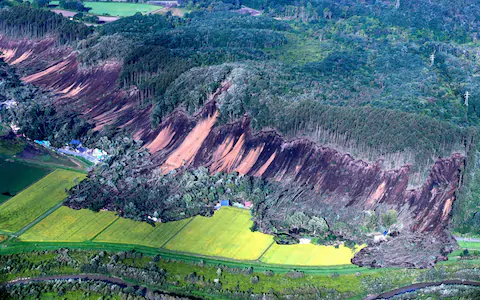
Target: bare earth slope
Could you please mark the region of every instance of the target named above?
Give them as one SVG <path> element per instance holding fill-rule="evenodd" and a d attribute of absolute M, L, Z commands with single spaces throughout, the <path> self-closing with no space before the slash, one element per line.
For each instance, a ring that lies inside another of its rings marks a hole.
<path fill-rule="evenodd" d="M 452 249 L 453 241 L 445 232 L 457 188 L 459 184 L 464 158 L 459 154 L 437 160 L 425 183 L 417 190 L 407 190 L 409 167 L 386 171 L 376 164 L 368 164 L 332 149 L 319 146 L 307 140 L 286 141 L 274 131 L 251 132 L 248 116 L 232 124 L 216 126 L 217 111 L 214 96 L 196 116 L 192 117 L 180 110 L 173 113 L 155 130 L 151 129 L 149 114 L 151 110 L 149 106 L 139 109 L 136 93 L 119 89 L 116 84 L 122 65 L 113 62 L 89 69 L 81 69 L 73 49 L 65 47 L 55 47 L 53 40 L 45 39 L 40 41 L 12 40 L 2 37 L 0 41 L 0 48 L 8 63 L 15 64 L 24 75 L 23 80 L 54 91 L 58 96 L 56 100 L 59 107 L 74 108 L 80 111 L 99 128 L 107 124 L 127 128 L 136 138 L 144 140 L 148 149 L 153 153 L 158 166 L 167 171 L 183 166 L 208 166 L 212 172 L 222 171 L 268 177 L 277 180 L 312 184 L 318 194 L 323 195 L 322 200 L 333 207 L 346 208 L 359 214 L 364 210 L 369 210 L 382 203 L 397 209 L 405 223 L 404 232 L 410 232 L 392 240 L 381 247 L 369 247 L 361 251 L 354 259 L 355 264 L 376 266 L 395 265 L 424 267 L 430 265 Z M 425 243 L 426 254 L 420 259 L 413 259 L 409 245 L 415 242 Z M 384 261 L 391 251 L 402 251 L 397 260 Z"/>

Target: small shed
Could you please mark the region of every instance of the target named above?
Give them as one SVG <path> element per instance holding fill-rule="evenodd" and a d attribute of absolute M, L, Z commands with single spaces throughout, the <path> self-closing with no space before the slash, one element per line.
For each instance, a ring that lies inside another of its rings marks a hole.
<path fill-rule="evenodd" d="M 251 208 L 252 206 L 252 202 L 250 201 L 246 201 L 244 204 L 245 208 Z"/>
<path fill-rule="evenodd" d="M 74 140 L 71 140 L 69 144 L 75 147 L 81 146 L 81 142 L 78 140 L 72 139 Z"/>
<path fill-rule="evenodd" d="M 230 201 L 228 200 L 220 200 L 220 205 L 223 206 L 230 206 Z"/>

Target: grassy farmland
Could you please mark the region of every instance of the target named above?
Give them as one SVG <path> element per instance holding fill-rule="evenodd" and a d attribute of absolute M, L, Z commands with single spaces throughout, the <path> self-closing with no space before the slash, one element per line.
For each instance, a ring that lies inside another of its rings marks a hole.
<path fill-rule="evenodd" d="M 458 241 L 459 246 L 462 248 L 466 248 L 476 250 L 480 250 L 480 242 L 462 241 Z"/>
<path fill-rule="evenodd" d="M 120 218 L 95 238 L 94 242 L 120 243 L 121 244 L 133 244 L 154 247 L 160 247 L 163 245 L 186 225 L 191 219 L 185 219 L 180 221 L 164 223 L 157 223 L 155 227 L 144 222 L 139 222 L 128 219 Z"/>
<path fill-rule="evenodd" d="M 108 212 L 96 213 L 90 210 L 74 210 L 63 206 L 38 223 L 20 237 L 20 241 L 51 242 L 80 242 L 89 240 L 93 238 L 98 234 L 106 227 L 116 220 L 117 216 L 112 212 Z"/>
<path fill-rule="evenodd" d="M 266 253 L 262 256 L 261 261 L 265 263 L 274 264 L 296 265 L 307 266 L 328 266 L 349 264 L 354 254 L 353 250 L 342 245 L 338 247 L 338 249 L 333 246 L 322 246 L 310 244 L 282 245 L 273 244 Z"/>
<path fill-rule="evenodd" d="M 81 173 L 64 170 L 56 170 L 49 174 L 0 206 L 0 230 L 7 232 L 16 232 L 35 220 L 54 206 L 62 201 L 66 196 L 65 190 L 71 188 L 74 184 L 74 180 L 82 179 L 86 176 Z"/>
<path fill-rule="evenodd" d="M 249 231 L 254 221 L 250 220 L 251 216 L 249 211 L 229 207 L 225 207 L 216 212 L 214 216 L 210 218 L 199 216 L 195 217 L 190 223 L 171 240 L 165 246 L 166 249 L 184 252 L 190 252 L 210 256 L 217 256 L 240 260 L 257 260 L 262 254 L 273 242 L 273 237 L 262 233 Z"/>
<path fill-rule="evenodd" d="M 0 158 L 0 203 L 4 202 L 34 182 L 45 176 L 51 170 L 38 166 L 14 161 L 5 161 Z"/>
<path fill-rule="evenodd" d="M 88 12 L 96 15 L 105 15 L 125 17 L 126 16 L 131 16 L 138 12 L 143 14 L 151 12 L 162 8 L 161 6 L 157 6 L 141 3 L 134 3 L 112 2 L 84 2 L 85 7 L 93 8 Z"/>
<path fill-rule="evenodd" d="M 258 232 L 251 232 L 250 228 L 252 224 L 250 211 L 229 207 L 224 207 L 218 211 L 210 218 L 199 216 L 179 221 L 166 223 L 159 223 L 154 226 L 145 223 L 117 217 L 114 212 L 93 212 L 89 210 L 75 210 L 62 206 L 28 230 L 19 237 L 19 242 L 67 243 L 65 244 L 88 242 L 89 246 L 96 245 L 103 247 L 112 246 L 119 247 L 123 244 L 127 247 L 143 246 L 157 249 L 162 248 L 170 251 L 222 258 L 249 261 L 259 260 L 263 263 L 274 265 L 316 266 L 349 265 L 354 253 L 351 249 L 341 246 L 339 248 L 314 245 L 278 245 L 274 243 L 272 236 Z"/>

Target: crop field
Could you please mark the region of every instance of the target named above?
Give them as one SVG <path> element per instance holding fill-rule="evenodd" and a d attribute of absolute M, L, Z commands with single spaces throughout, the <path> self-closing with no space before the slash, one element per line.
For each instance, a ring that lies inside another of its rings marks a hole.
<path fill-rule="evenodd" d="M 131 16 L 139 12 L 143 14 L 158 10 L 162 8 L 161 6 L 157 6 L 141 3 L 135 3 L 113 2 L 84 2 L 85 7 L 93 8 L 88 12 L 96 15 L 105 15 L 125 17 L 126 16 Z"/>
<path fill-rule="evenodd" d="M 324 246 L 309 244 L 283 245 L 279 245 L 274 243 L 262 257 L 260 260 L 265 263 L 274 264 L 296 265 L 305 266 L 325 266 L 344 265 L 351 264 L 350 260 L 352 259 L 355 253 L 352 249 L 341 245 L 337 248 L 333 246 Z"/>
<path fill-rule="evenodd" d="M 86 175 L 77 172 L 62 170 L 56 170 L 30 186 L 11 199 L 0 205 L 0 230 L 8 232 L 16 232 L 18 231 L 45 213 L 51 208 L 62 201 L 66 196 L 65 190 L 70 188 L 74 185 L 74 181 L 83 179 Z"/>
<path fill-rule="evenodd" d="M 222 257 L 240 260 L 257 260 L 262 254 L 273 242 L 272 236 L 257 232 L 251 232 L 250 228 L 253 224 L 249 211 L 230 207 L 223 207 L 210 218 L 199 216 L 195 217 L 187 226 L 173 237 L 163 248 L 171 250 L 193 253 L 210 256 Z"/>
<path fill-rule="evenodd" d="M 9 199 L 28 186 L 43 177 L 51 171 L 46 168 L 40 167 L 35 165 L 27 164 L 19 162 L 5 161 L 0 158 L 0 203 L 1 203 Z"/>
<path fill-rule="evenodd" d="M 461 241 L 458 241 L 459 246 L 463 248 L 472 249 L 479 249 L 480 251 L 480 242 Z"/>
<path fill-rule="evenodd" d="M 120 218 L 94 239 L 95 242 L 119 243 L 124 244 L 134 244 L 159 248 L 164 244 L 185 226 L 191 219 L 185 219 L 180 221 L 164 223 L 156 223 L 155 227 L 144 222 L 133 221 L 129 219 Z"/>
<path fill-rule="evenodd" d="M 20 236 L 20 241 L 51 242 L 82 242 L 92 239 L 104 229 L 118 218 L 113 212 L 106 212 L 96 213 L 90 210 L 85 209 L 79 210 L 75 210 L 62 206 L 47 217 L 38 223 Z"/>

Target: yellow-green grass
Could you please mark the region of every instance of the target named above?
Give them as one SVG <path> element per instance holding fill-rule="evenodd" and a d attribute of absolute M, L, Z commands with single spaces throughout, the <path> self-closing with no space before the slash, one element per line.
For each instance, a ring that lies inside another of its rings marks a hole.
<path fill-rule="evenodd" d="M 155 227 L 144 222 L 133 221 L 129 219 L 120 218 L 94 239 L 94 242 L 121 243 L 122 244 L 134 244 L 159 248 L 184 227 L 191 219 L 186 219 L 179 221 L 164 223 L 156 223 Z"/>
<path fill-rule="evenodd" d="M 211 218 L 199 216 L 195 217 L 188 225 L 173 237 L 165 246 L 165 249 L 183 252 L 188 252 L 202 255 L 220 257 L 241 260 L 257 260 L 262 254 L 273 242 L 273 237 L 259 232 L 251 232 L 250 228 L 253 223 L 249 211 L 230 207 L 223 207 L 215 213 Z"/>
<path fill-rule="evenodd" d="M 355 251 L 342 245 L 337 248 L 333 246 L 325 246 L 310 244 L 280 245 L 274 243 L 267 251 L 260 260 L 265 263 L 272 264 L 297 265 L 300 266 L 330 266 L 351 264 L 351 260 L 355 253 Z M 356 251 L 359 251 L 362 247 L 357 247 Z"/>
<path fill-rule="evenodd" d="M 62 201 L 67 195 L 65 191 L 71 188 L 76 180 L 82 180 L 86 174 L 65 170 L 56 170 L 49 174 L 27 188 L 0 206 L 0 230 L 7 232 L 17 232 L 30 223 L 45 213 L 51 208 Z"/>
<path fill-rule="evenodd" d="M 474 249 L 480 249 L 480 242 L 462 241 L 458 241 L 459 246 L 463 248 Z"/>
<path fill-rule="evenodd" d="M 25 232 L 20 238 L 21 241 L 38 242 L 80 242 L 87 241 L 93 238 L 118 218 L 113 212 L 104 212 L 96 213 L 90 210 L 85 209 L 79 210 L 75 210 L 62 206 L 47 217 Z"/>
<path fill-rule="evenodd" d="M 6 240 L 7 238 L 7 236 L 3 235 L 0 234 L 0 243 Z"/>

